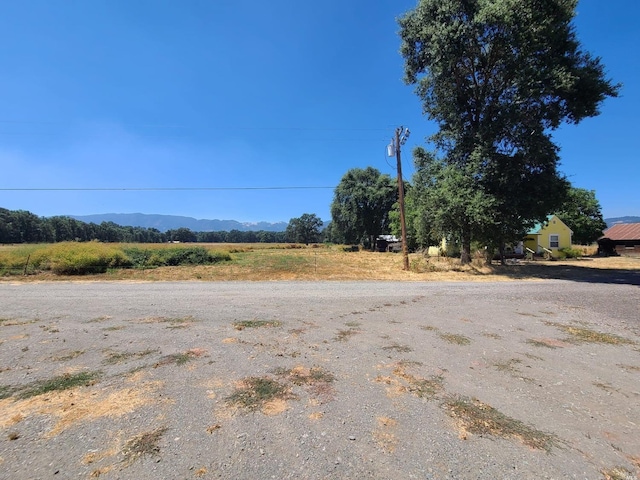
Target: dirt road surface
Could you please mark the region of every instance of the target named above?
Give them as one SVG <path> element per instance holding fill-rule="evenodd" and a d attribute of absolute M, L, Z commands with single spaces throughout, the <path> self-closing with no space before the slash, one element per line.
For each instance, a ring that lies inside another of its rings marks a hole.
<path fill-rule="evenodd" d="M 640 477 L 640 288 L 636 285 L 550 281 L 505 283 L 279 282 L 81 283 L 0 284 L 0 479 L 123 479 L 295 478 L 310 479 L 541 479 L 632 479 Z"/>

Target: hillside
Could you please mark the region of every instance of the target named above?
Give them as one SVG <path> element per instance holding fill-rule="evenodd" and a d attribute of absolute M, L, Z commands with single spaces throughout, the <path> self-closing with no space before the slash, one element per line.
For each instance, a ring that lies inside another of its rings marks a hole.
<path fill-rule="evenodd" d="M 620 217 L 610 218 L 604 219 L 608 227 L 612 226 L 615 223 L 640 223 L 640 216 L 623 216 L 625 217 Z"/>
<path fill-rule="evenodd" d="M 103 222 L 111 222 L 123 226 L 134 226 L 148 228 L 155 228 L 163 232 L 184 227 L 196 232 L 217 231 L 229 231 L 233 230 L 246 231 L 265 231 L 280 232 L 285 230 L 287 226 L 287 222 L 268 223 L 270 222 L 244 223 L 233 220 L 220 220 L 196 219 L 191 217 L 168 215 L 133 213 L 134 214 L 112 213 L 106 214 L 97 214 L 80 216 L 78 215 L 67 215 L 70 217 L 84 222 L 99 224 Z"/>

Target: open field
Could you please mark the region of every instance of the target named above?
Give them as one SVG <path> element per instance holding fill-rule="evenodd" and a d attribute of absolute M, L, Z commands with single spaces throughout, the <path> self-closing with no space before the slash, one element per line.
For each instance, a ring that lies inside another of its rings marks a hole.
<path fill-rule="evenodd" d="M 410 255 L 411 270 L 407 272 L 402 270 L 402 256 L 398 254 L 363 251 L 347 253 L 342 246 L 308 246 L 281 244 L 196 244 L 219 256 L 228 255 L 232 260 L 218 262 L 212 265 L 142 268 L 113 268 L 97 275 L 68 276 L 56 274 L 47 271 L 35 274 L 21 275 L 27 258 L 40 246 L 0 246 L 0 259 L 13 255 L 14 275 L 0 276 L 0 281 L 85 280 L 130 280 L 155 281 L 200 280 L 206 281 L 237 280 L 375 280 L 412 281 L 500 281 L 516 279 L 539 279 L 554 278 L 587 281 L 591 278 L 597 279 L 603 275 L 613 278 L 617 277 L 640 282 L 640 258 L 627 257 L 589 258 L 551 262 L 542 261 L 530 262 L 521 261 L 514 265 L 500 266 L 495 264 L 490 267 L 486 266 L 483 259 L 476 259 L 471 266 L 460 266 L 458 259 L 431 257 L 415 254 Z M 137 244 L 121 246 L 152 252 L 176 246 Z M 104 248 L 116 248 L 108 245 Z"/>
<path fill-rule="evenodd" d="M 546 280 L 502 282 L 74 282 L 0 283 L 0 479 L 65 478 L 205 479 L 304 478 L 561 479 L 638 479 L 640 471 L 640 288 L 617 281 L 585 282 Z"/>

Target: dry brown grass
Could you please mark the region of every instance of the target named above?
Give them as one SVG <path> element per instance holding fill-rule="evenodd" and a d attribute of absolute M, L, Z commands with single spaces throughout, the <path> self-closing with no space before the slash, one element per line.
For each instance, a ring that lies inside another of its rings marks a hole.
<path fill-rule="evenodd" d="M 447 413 L 457 422 L 461 438 L 466 439 L 468 434 L 489 435 L 505 438 L 513 438 L 534 449 L 546 450 L 548 452 L 558 443 L 555 436 L 538 430 L 520 421 L 507 416 L 490 406 L 476 399 L 453 396 L 446 399 L 443 405 Z"/>
<path fill-rule="evenodd" d="M 575 343 L 595 343 L 615 345 L 635 344 L 632 340 L 618 336 L 618 335 L 599 332 L 585 327 L 581 327 L 573 325 L 566 325 L 553 322 L 545 322 L 547 325 L 556 327 L 570 336 L 564 341 L 569 341 Z"/>
<path fill-rule="evenodd" d="M 77 387 L 63 392 L 56 391 L 24 399 L 7 398 L 0 401 L 0 428 L 5 428 L 20 422 L 34 415 L 54 418 L 53 427 L 44 433 L 45 438 L 56 436 L 79 422 L 90 422 L 102 417 L 120 417 L 154 401 L 151 395 L 162 385 L 156 381 L 138 384 L 133 388 L 98 390 L 85 387 Z"/>
<path fill-rule="evenodd" d="M 410 271 L 402 270 L 402 254 L 372 252 L 368 251 L 347 252 L 339 245 L 295 246 L 280 244 L 197 244 L 213 251 L 231 253 L 232 261 L 204 266 L 163 267 L 152 269 L 117 269 L 101 274 L 78 277 L 42 273 L 34 275 L 0 277 L 0 281 L 44 281 L 65 280 L 84 281 L 107 280 L 142 281 L 163 281 L 200 280 L 204 281 L 237 280 L 251 281 L 266 280 L 366 280 L 423 281 L 508 281 L 514 278 L 529 280 L 554 277 L 565 278 L 567 269 L 571 269 L 571 275 L 591 274 L 595 271 L 619 270 L 624 271 L 640 271 L 640 259 L 631 257 L 585 258 L 581 260 L 521 262 L 517 265 L 503 266 L 485 266 L 479 261 L 462 267 L 458 259 L 440 257 L 426 257 L 418 253 L 410 254 Z M 10 246 L 3 249 L 22 248 L 19 246 Z M 154 245 L 144 245 L 144 248 L 154 248 Z"/>

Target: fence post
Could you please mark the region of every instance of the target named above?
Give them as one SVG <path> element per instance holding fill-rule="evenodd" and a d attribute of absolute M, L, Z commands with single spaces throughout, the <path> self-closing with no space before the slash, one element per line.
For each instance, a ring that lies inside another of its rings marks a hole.
<path fill-rule="evenodd" d="M 29 254 L 26 261 L 24 268 L 23 275 L 26 276 L 27 274 L 27 270 L 30 258 L 30 254 Z"/>

